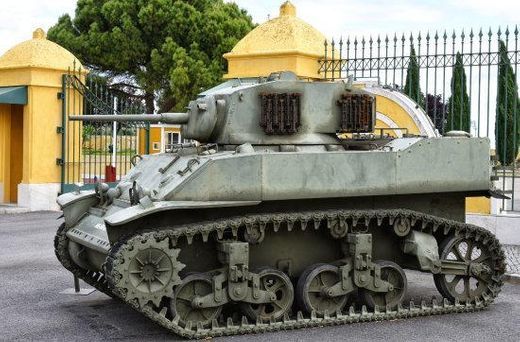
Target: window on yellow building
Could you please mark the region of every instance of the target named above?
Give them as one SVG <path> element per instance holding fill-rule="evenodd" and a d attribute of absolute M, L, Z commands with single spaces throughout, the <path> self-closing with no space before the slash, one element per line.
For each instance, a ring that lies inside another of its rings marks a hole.
<path fill-rule="evenodd" d="M 181 143 L 181 141 L 180 134 L 177 132 L 166 132 L 165 147 L 165 151 L 167 151 L 167 152 L 172 150 L 174 145 Z"/>

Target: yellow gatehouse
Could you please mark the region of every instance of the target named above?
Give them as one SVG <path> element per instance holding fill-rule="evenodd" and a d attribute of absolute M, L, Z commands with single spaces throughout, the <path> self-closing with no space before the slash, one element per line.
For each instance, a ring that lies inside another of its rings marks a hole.
<path fill-rule="evenodd" d="M 57 208 L 55 201 L 60 188 L 61 168 L 57 162 L 61 155 L 61 136 L 57 129 L 62 126 L 62 102 L 57 95 L 62 90 L 62 75 L 78 61 L 73 54 L 60 46 L 46 39 L 45 31 L 38 29 L 33 32 L 33 38 L 16 45 L 0 56 L 0 203 L 17 203 L 32 210 L 48 210 Z"/>

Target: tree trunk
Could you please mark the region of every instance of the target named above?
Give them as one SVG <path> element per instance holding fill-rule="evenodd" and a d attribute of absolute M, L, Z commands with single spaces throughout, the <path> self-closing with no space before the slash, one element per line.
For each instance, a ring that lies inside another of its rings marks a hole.
<path fill-rule="evenodd" d="M 154 114 L 155 112 L 154 95 L 153 91 L 146 91 L 145 95 L 145 99 L 146 113 L 149 114 Z"/>

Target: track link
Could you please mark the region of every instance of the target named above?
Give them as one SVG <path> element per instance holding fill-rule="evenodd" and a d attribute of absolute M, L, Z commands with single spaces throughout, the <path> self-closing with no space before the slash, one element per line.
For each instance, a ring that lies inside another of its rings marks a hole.
<path fill-rule="evenodd" d="M 439 233 L 445 236 L 452 234 L 476 241 L 481 241 L 488 249 L 494 264 L 490 284 L 484 293 L 474 301 L 462 304 L 457 301 L 451 303 L 446 297 L 439 301 L 434 298 L 429 301 L 422 300 L 418 303 L 411 302 L 406 306 L 401 305 L 395 310 L 375 308 L 372 312 L 364 306 L 358 311 L 352 306 L 345 311 L 327 314 L 320 318 L 314 313 L 307 315 L 299 312 L 291 316 L 286 315 L 280 322 L 248 322 L 244 316 L 238 323 L 229 317 L 219 322 L 214 319 L 210 328 L 188 324 L 184 327 L 180 326 L 178 318 L 168 319 L 167 314 L 168 310 L 166 306 L 155 307 L 151 304 L 140 307 L 136 300 L 125 300 L 124 292 L 116 288 L 112 290 L 136 310 L 165 328 L 185 338 L 202 338 L 231 335 L 270 332 L 274 331 L 345 324 L 361 322 L 389 320 L 441 314 L 479 311 L 491 304 L 500 291 L 505 267 L 504 254 L 497 239 L 489 231 L 476 226 L 404 209 L 391 209 L 387 210 L 333 210 L 277 214 L 257 214 L 183 226 L 164 228 L 159 231 L 139 233 L 140 238 L 155 238 L 158 242 L 168 238 L 173 246 L 184 239 L 190 245 L 196 236 L 200 236 L 205 243 L 213 233 L 220 240 L 228 230 L 236 237 L 240 229 L 245 229 L 257 224 L 261 229 L 270 230 L 275 233 L 282 229 L 317 229 L 324 223 L 330 230 L 343 220 L 350 227 L 367 227 L 376 221 L 377 225 L 391 227 L 395 219 L 409 219 L 414 230 L 430 233 Z M 93 286 L 100 285 L 104 289 L 107 284 L 116 284 L 117 272 L 112 272 L 115 264 L 121 262 L 123 256 L 119 252 L 124 244 L 131 243 L 135 240 L 131 237 L 120 241 L 112 247 L 105 264 L 106 280 L 99 281 L 103 276 L 95 274 L 93 279 L 88 271 L 77 272 L 73 264 L 67 268 Z M 394 233 L 389 228 L 387 233 Z M 64 253 L 57 253 L 58 257 Z"/>

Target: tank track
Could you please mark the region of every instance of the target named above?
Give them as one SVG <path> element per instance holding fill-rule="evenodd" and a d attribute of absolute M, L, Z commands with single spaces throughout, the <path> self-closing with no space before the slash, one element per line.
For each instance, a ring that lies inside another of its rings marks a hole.
<path fill-rule="evenodd" d="M 230 229 L 236 237 L 240 228 L 255 224 L 276 232 L 282 227 L 290 231 L 294 229 L 312 229 L 325 222 L 330 230 L 336 220 L 346 220 L 350 227 L 368 226 L 369 223 L 376 221 L 378 226 L 387 221 L 390 227 L 396 218 L 410 218 L 412 225 L 412 229 L 429 233 L 441 233 L 446 236 L 452 234 L 476 241 L 480 241 L 487 246 L 495 265 L 490 283 L 485 293 L 473 302 L 461 303 L 457 301 L 451 303 L 446 297 L 439 300 L 435 297 L 428 301 L 422 300 L 418 303 L 411 302 L 407 305 L 401 305 L 395 310 L 375 308 L 372 312 L 364 306 L 359 310 L 352 306 L 344 312 L 331 313 L 319 318 L 314 312 L 309 315 L 299 312 L 290 316 L 286 315 L 282 321 L 260 322 L 249 323 L 244 316 L 240 321 L 235 321 L 229 316 L 223 325 L 214 320 L 210 329 L 188 324 L 185 328 L 180 325 L 178 318 L 168 319 L 167 314 L 168 310 L 166 306 L 155 308 L 149 303 L 141 309 L 136 300 L 126 301 L 130 306 L 161 326 L 185 338 L 205 338 L 232 335 L 269 332 L 303 328 L 329 326 L 361 322 L 390 320 L 432 315 L 480 311 L 490 305 L 501 290 L 503 275 L 505 271 L 505 259 L 499 241 L 488 231 L 480 227 L 405 209 L 390 209 L 386 210 L 332 210 L 296 213 L 272 214 L 258 214 L 184 226 L 164 228 L 159 231 L 141 233 L 142 238 L 154 238 L 158 241 L 169 238 L 175 246 L 180 239 L 185 239 L 189 245 L 195 236 L 200 235 L 204 242 L 208 241 L 209 235 L 215 232 L 219 238 L 223 238 L 225 231 Z M 105 265 L 108 283 L 115 284 L 115 277 L 120 276 L 110 272 L 114 263 L 120 262 L 122 257 L 118 252 L 122 245 L 132 240 L 128 239 L 120 241 L 112 247 Z M 90 274 L 87 271 L 77 275 L 82 279 Z M 114 293 L 124 299 L 123 292 L 115 289 Z M 394 232 L 389 228 L 389 234 Z"/>
<path fill-rule="evenodd" d="M 68 242 L 69 240 L 66 236 L 67 228 L 63 222 L 58 229 L 54 241 L 55 255 L 62 265 L 74 275 L 99 291 L 111 297 L 115 298 L 115 296 L 112 292 L 103 273 L 88 270 L 78 267 L 71 258 L 68 249 Z"/>

